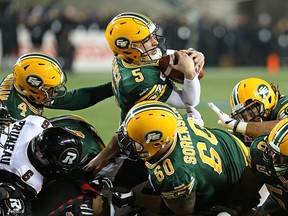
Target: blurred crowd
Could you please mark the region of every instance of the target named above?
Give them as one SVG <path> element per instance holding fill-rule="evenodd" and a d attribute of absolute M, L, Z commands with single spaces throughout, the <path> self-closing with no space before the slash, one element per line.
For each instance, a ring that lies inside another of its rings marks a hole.
<path fill-rule="evenodd" d="M 207 13 L 200 16 L 198 20 L 191 21 L 185 14 L 179 15 L 174 15 L 160 14 L 155 20 L 160 27 L 167 40 L 168 48 L 173 47 L 177 49 L 192 47 L 205 54 L 205 66 L 242 66 L 265 65 L 268 57 L 272 53 L 277 55 L 280 59 L 282 65 L 287 65 L 288 59 L 288 18 L 284 17 L 276 21 L 272 22 L 269 14 L 264 13 L 258 16 L 258 27 L 252 26 L 250 16 L 242 15 L 238 15 L 236 19 L 228 21 Z M 74 54 L 76 49 L 69 39 L 69 34 L 76 29 L 105 29 L 108 23 L 115 14 L 112 10 L 104 15 L 101 11 L 86 12 L 82 11 L 71 5 L 63 7 L 58 1 L 52 1 L 48 5 L 36 5 L 25 8 L 18 9 L 14 4 L 8 4 L 3 7 L 0 14 L 0 24 L 2 35 L 2 59 L 9 58 L 12 56 L 17 56 L 19 48 L 17 41 L 17 28 L 20 24 L 25 26 L 29 30 L 33 46 L 33 50 L 41 50 L 44 34 L 49 30 L 54 33 L 57 43 L 57 57 L 67 71 L 71 70 Z"/>

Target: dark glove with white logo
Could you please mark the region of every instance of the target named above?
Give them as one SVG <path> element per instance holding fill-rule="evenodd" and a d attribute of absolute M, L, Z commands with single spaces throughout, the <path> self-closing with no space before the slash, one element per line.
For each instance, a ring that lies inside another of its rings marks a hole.
<path fill-rule="evenodd" d="M 25 199 L 25 197 L 21 191 L 16 187 L 13 185 L 9 183 L 0 183 L 0 200 L 7 198 L 14 198 L 21 199 Z"/>
<path fill-rule="evenodd" d="M 104 189 L 108 189 L 112 187 L 113 187 L 113 185 L 112 181 L 108 178 L 103 176 L 104 177 L 98 177 L 96 178 L 92 181 L 91 182 L 82 184 L 81 187 L 83 194 L 85 194 L 92 197 L 97 197 L 98 195 L 102 195 L 102 190 Z"/>

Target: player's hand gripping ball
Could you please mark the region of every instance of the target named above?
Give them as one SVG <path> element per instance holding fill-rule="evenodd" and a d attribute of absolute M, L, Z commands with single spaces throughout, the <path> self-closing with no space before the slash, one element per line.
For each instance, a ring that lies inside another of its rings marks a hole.
<path fill-rule="evenodd" d="M 159 61 L 159 67 L 161 72 L 168 78 L 175 82 L 183 84 L 184 82 L 184 75 L 182 72 L 171 68 L 169 65 L 174 64 L 174 65 L 178 63 L 178 55 L 174 55 L 174 53 L 162 57 Z M 198 80 L 202 79 L 204 75 L 204 71 L 202 70 L 201 70 L 198 75 Z M 193 60 L 192 57 L 191 60 Z"/>

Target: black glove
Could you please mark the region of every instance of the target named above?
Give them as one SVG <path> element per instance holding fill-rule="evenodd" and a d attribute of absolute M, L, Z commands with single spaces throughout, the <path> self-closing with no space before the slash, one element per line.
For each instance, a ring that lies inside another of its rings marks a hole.
<path fill-rule="evenodd" d="M 25 199 L 25 197 L 22 192 L 18 188 L 13 185 L 9 183 L 0 183 L 1 192 L 1 196 L 6 196 L 2 198 L 2 199 L 7 197 L 7 193 L 6 195 L 4 190 L 6 190 L 6 193 L 8 192 L 9 196 L 9 198 L 24 199 Z"/>
<path fill-rule="evenodd" d="M 113 204 L 119 208 L 122 208 L 127 206 L 131 206 L 133 205 L 135 201 L 135 197 L 134 193 L 130 189 L 122 187 L 115 187 L 110 189 L 112 193 L 112 204 Z"/>
<path fill-rule="evenodd" d="M 86 195 L 93 197 L 97 197 L 98 195 L 102 195 L 102 189 L 108 189 L 114 186 L 113 185 L 112 181 L 109 178 L 105 177 L 99 177 L 88 183 L 85 183 L 81 185 L 82 192 Z"/>

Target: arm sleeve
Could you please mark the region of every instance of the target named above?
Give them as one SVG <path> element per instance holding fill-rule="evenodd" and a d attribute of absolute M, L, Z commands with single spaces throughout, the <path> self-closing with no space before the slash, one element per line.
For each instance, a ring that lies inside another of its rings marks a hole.
<path fill-rule="evenodd" d="M 192 80 L 184 79 L 184 82 L 183 89 L 177 89 L 177 87 L 174 88 L 166 103 L 177 108 L 185 108 L 193 106 L 194 107 L 198 105 L 200 101 L 200 94 L 201 92 L 200 83 L 197 77 Z"/>
<path fill-rule="evenodd" d="M 200 82 L 198 78 L 196 76 L 193 80 L 189 80 L 185 78 L 184 80 L 183 93 L 183 100 L 186 105 L 195 107 L 196 106 L 198 105 L 200 101 L 200 97 L 201 91 Z"/>
<path fill-rule="evenodd" d="M 112 86 L 111 82 L 108 82 L 108 83 L 100 85 L 93 87 L 87 87 L 71 90 L 73 91 L 68 91 L 65 96 L 54 101 L 54 103 L 47 107 L 54 109 L 78 110 L 90 107 L 101 101 L 110 97 L 113 96 Z"/>

